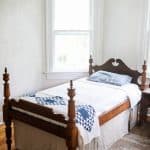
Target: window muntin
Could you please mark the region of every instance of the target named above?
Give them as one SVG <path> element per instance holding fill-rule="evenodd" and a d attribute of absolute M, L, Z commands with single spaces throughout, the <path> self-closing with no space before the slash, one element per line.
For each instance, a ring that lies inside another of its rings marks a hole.
<path fill-rule="evenodd" d="M 90 4 L 91 0 L 53 0 L 53 13 L 52 34 L 53 40 L 51 47 L 52 49 L 53 59 L 52 71 L 55 72 L 78 72 L 87 71 L 88 69 L 88 60 L 90 51 L 91 43 L 91 13 Z"/>

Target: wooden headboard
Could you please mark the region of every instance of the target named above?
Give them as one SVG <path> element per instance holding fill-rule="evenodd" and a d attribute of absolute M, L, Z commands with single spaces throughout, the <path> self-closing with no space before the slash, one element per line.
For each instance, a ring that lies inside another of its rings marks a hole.
<path fill-rule="evenodd" d="M 144 86 L 145 88 L 146 76 L 146 63 L 144 60 L 143 71 L 141 74 L 139 71 L 135 70 L 133 70 L 126 65 L 121 59 L 116 59 L 112 58 L 105 62 L 104 64 L 100 65 L 93 65 L 93 60 L 91 56 L 90 55 L 89 64 L 89 75 L 90 75 L 94 72 L 101 70 L 107 71 L 115 73 L 124 74 L 128 75 L 132 77 L 132 83 L 138 84 L 138 80 L 139 76 L 142 76 L 140 88 L 143 90 Z"/>

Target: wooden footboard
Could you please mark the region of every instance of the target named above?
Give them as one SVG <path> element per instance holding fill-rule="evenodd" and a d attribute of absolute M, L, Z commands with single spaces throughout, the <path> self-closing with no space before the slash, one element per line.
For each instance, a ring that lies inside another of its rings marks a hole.
<path fill-rule="evenodd" d="M 5 72 L 3 76 L 4 84 L 4 97 L 3 114 L 3 118 L 4 118 L 6 138 L 7 150 L 11 150 L 11 146 L 12 140 L 11 141 L 12 135 L 12 131 L 11 124 L 13 119 L 19 120 L 25 123 L 29 124 L 38 128 L 56 135 L 60 137 L 65 139 L 67 144 L 68 150 L 76 150 L 76 149 L 78 145 L 77 139 L 78 135 L 78 131 L 75 122 L 75 104 L 73 98 L 75 95 L 75 89 L 73 89 L 73 84 L 71 80 L 70 84 L 70 88 L 68 90 L 68 95 L 70 98 L 68 102 L 68 120 L 66 120 L 64 116 L 61 114 L 55 114 L 52 109 L 41 106 L 22 100 L 17 101 L 14 99 L 9 99 L 10 95 L 9 80 L 9 73 L 8 75 L 7 70 L 5 67 Z M 43 119 L 35 117 L 29 114 L 26 114 L 25 111 L 27 111 L 31 113 L 39 115 L 46 118 L 51 119 L 51 121 L 44 121 Z M 23 112 L 18 111 L 21 109 Z M 58 124 L 55 123 L 57 122 Z M 59 125 L 62 124 L 64 125 Z"/>

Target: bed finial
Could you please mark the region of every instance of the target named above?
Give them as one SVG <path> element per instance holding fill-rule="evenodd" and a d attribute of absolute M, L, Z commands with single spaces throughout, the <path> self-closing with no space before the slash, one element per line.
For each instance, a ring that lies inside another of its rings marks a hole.
<path fill-rule="evenodd" d="M 146 60 L 144 60 L 144 63 L 142 67 L 142 73 L 141 86 L 141 90 L 144 90 L 145 89 L 146 75 L 146 68 L 147 70 Z"/>
<path fill-rule="evenodd" d="M 4 72 L 7 73 L 7 67 L 5 67 Z"/>
<path fill-rule="evenodd" d="M 92 54 L 91 56 L 90 54 L 89 63 L 89 74 L 90 76 L 93 72 L 92 66 L 93 62 Z"/>
<path fill-rule="evenodd" d="M 75 89 L 73 87 L 73 82 L 74 81 L 70 80 L 70 88 L 68 90 L 69 101 L 68 102 L 68 116 L 67 127 L 68 137 L 66 141 L 68 148 L 68 150 L 76 150 L 78 144 L 77 139 L 78 135 L 77 137 L 78 132 L 77 134 L 77 128 L 75 122 L 75 103 L 73 99 L 75 95 Z"/>
<path fill-rule="evenodd" d="M 9 101 L 10 93 L 9 82 L 8 84 L 9 79 L 9 75 L 7 71 L 7 68 L 5 67 L 3 76 L 4 84 L 4 104 L 8 102 Z"/>
<path fill-rule="evenodd" d="M 6 127 L 5 130 L 6 136 L 7 150 L 11 150 L 11 142 L 12 144 L 11 135 L 11 130 L 12 132 L 11 125 L 11 118 L 9 110 L 10 110 L 9 98 L 10 96 L 9 80 L 9 75 L 7 71 L 7 68 L 5 67 L 3 76 L 4 84 L 4 97 L 3 112 L 3 119 Z"/>
<path fill-rule="evenodd" d="M 74 81 L 70 80 L 70 89 L 73 89 L 73 82 Z"/>
<path fill-rule="evenodd" d="M 73 82 L 74 81 L 70 80 L 70 88 L 68 90 L 68 95 L 70 99 L 69 100 L 69 104 L 70 102 L 73 103 L 74 103 L 73 97 L 75 96 L 75 89 L 73 87 Z M 68 111 L 68 117 L 69 115 L 70 111 L 69 113 Z M 73 105 L 74 105 L 75 104 L 73 104 Z"/>

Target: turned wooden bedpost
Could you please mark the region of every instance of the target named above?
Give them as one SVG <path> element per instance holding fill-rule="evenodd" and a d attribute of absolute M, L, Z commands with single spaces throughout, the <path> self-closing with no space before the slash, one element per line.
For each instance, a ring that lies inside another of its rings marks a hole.
<path fill-rule="evenodd" d="M 69 98 L 68 105 L 68 117 L 67 130 L 67 134 L 68 132 L 66 141 L 68 148 L 68 150 L 76 150 L 76 149 L 78 145 L 78 133 L 75 120 L 75 113 L 76 115 L 75 108 L 75 103 L 73 99 L 73 98 L 75 95 L 75 89 L 73 87 L 73 83 L 71 79 L 70 84 L 70 88 L 68 90 L 68 95 L 70 99 Z"/>
<path fill-rule="evenodd" d="M 93 62 L 92 54 L 91 56 L 90 54 L 89 65 L 89 74 L 90 76 L 93 72 L 92 66 Z"/>
<path fill-rule="evenodd" d="M 145 88 L 146 76 L 146 72 L 147 66 L 146 65 L 146 61 L 144 59 L 144 63 L 142 67 L 142 74 L 141 85 L 140 89 L 141 87 L 141 90 L 144 90 Z"/>
<path fill-rule="evenodd" d="M 3 118 L 5 125 L 6 129 L 5 127 L 6 138 L 7 150 L 11 150 L 11 142 L 12 144 L 11 135 L 11 129 L 12 131 L 11 126 L 11 117 L 9 113 L 10 105 L 9 101 L 10 93 L 9 82 L 8 84 L 9 78 L 9 74 L 7 72 L 7 68 L 5 68 L 5 71 L 3 75 L 4 85 L 4 97 L 3 112 Z"/>

